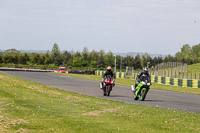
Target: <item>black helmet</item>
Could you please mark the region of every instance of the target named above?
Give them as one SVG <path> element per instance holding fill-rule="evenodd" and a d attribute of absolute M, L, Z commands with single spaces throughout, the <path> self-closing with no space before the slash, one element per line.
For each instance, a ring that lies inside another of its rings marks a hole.
<path fill-rule="evenodd" d="M 145 67 L 143 69 L 144 74 L 148 74 L 148 69 L 149 68 Z"/>

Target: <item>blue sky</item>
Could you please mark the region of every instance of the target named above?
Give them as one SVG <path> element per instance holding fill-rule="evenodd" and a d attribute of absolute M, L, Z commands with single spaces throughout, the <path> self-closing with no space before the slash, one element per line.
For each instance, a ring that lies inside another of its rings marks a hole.
<path fill-rule="evenodd" d="M 103 48 L 105 51 L 120 52 L 144 52 L 156 54 L 174 54 L 179 51 L 183 44 L 195 45 L 200 43 L 200 0 L 169 0 L 165 1 L 157 0 L 0 0 L 0 49 L 4 50 L 6 49 L 15 48 L 19 50 L 51 50 L 54 43 L 56 42 L 59 46 L 61 50 L 76 51 L 82 51 L 83 47 L 87 47 L 90 51 L 94 49 L 98 51 Z"/>

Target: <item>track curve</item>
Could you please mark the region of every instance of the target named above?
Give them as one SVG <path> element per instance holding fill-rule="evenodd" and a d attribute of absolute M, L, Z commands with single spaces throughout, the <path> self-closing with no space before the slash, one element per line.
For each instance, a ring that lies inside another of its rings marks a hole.
<path fill-rule="evenodd" d="M 61 89 L 91 96 L 103 98 L 133 104 L 138 104 L 151 106 L 164 108 L 169 109 L 185 111 L 190 112 L 200 113 L 200 95 L 181 93 L 177 92 L 167 91 L 155 90 L 151 89 L 147 95 L 145 101 L 136 101 L 132 99 L 133 94 L 130 89 L 129 87 L 120 86 L 116 85 L 113 89 L 111 93 L 110 97 L 107 97 L 103 96 L 103 92 L 99 88 L 99 83 L 96 81 L 89 80 L 83 79 L 67 76 L 60 75 L 55 73 L 51 73 L 29 72 L 7 71 L 5 71 L 1 73 L 4 73 L 13 76 L 19 77 L 28 80 L 40 83 L 46 85 Z"/>

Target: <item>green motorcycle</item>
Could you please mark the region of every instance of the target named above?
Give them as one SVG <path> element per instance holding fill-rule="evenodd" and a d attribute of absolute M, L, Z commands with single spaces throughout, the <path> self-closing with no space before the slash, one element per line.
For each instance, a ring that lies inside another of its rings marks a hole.
<path fill-rule="evenodd" d="M 138 100 L 138 99 L 142 101 L 144 101 L 147 94 L 150 88 L 151 82 L 149 77 L 145 75 L 143 75 L 142 77 L 141 75 L 140 82 L 136 88 L 132 85 L 131 88 L 132 92 L 133 90 L 134 95 L 133 96 L 134 100 Z"/>

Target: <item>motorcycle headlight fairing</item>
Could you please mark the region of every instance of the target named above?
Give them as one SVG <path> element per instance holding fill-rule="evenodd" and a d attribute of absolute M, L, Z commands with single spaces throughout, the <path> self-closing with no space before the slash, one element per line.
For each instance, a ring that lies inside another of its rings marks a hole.
<path fill-rule="evenodd" d="M 146 85 L 146 83 L 142 81 L 142 84 L 145 85 Z"/>

